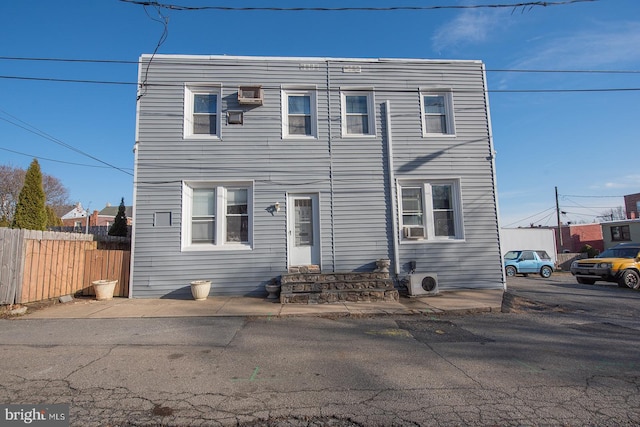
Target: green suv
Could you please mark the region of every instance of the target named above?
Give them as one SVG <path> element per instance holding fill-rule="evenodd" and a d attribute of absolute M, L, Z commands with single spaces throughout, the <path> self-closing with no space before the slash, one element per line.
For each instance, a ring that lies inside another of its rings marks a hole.
<path fill-rule="evenodd" d="M 634 289 L 640 289 L 640 243 L 622 243 L 606 250 L 594 258 L 578 260 L 573 262 L 570 269 L 571 273 L 575 276 L 578 283 L 583 284 L 593 284 L 597 281 L 616 282 L 621 287 L 626 287 Z"/>

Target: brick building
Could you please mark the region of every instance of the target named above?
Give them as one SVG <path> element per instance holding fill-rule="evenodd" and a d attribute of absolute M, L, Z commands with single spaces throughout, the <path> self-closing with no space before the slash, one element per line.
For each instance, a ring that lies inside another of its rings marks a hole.
<path fill-rule="evenodd" d="M 636 219 L 640 218 L 640 193 L 636 193 L 624 196 L 625 206 L 625 210 L 627 219 Z"/>
<path fill-rule="evenodd" d="M 88 212 L 82 206 L 79 202 L 73 209 L 61 217 L 62 222 L 64 227 L 73 227 L 79 230 L 84 230 L 87 225 L 87 216 Z M 119 206 L 113 206 L 108 203 L 101 211 L 95 210 L 89 215 L 89 227 L 100 226 L 104 226 L 108 227 L 112 225 L 115 217 L 118 211 Z M 131 225 L 132 221 L 132 206 L 125 206 L 125 213 L 127 217 L 127 225 Z"/>
<path fill-rule="evenodd" d="M 574 253 L 580 252 L 584 245 L 589 245 L 601 252 L 604 250 L 604 244 L 601 224 L 597 223 L 592 224 L 579 224 L 563 225 L 561 229 L 562 231 L 562 247 L 560 247 L 560 242 L 556 241 L 558 253 L 561 253 L 566 251 Z M 557 235 L 557 227 L 553 227 L 556 233 Z"/>

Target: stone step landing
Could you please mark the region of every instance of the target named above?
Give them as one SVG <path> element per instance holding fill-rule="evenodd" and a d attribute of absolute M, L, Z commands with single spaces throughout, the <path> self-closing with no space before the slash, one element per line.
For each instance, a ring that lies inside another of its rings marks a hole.
<path fill-rule="evenodd" d="M 306 272 L 295 272 L 283 275 L 281 281 L 280 303 L 285 304 L 293 303 L 302 304 L 314 304 L 344 302 L 365 302 L 388 301 L 399 301 L 399 295 L 393 284 L 388 272 L 361 272 L 329 273 L 311 272 L 304 270 Z"/>

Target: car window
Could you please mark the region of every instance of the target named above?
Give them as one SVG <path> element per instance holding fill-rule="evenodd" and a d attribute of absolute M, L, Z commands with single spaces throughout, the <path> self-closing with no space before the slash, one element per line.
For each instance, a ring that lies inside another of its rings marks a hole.
<path fill-rule="evenodd" d="M 597 258 L 634 258 L 638 256 L 638 248 L 611 248 L 606 250 L 597 256 Z"/>
<path fill-rule="evenodd" d="M 551 260 L 550 256 L 548 255 L 546 251 L 536 251 L 536 252 L 541 259 L 546 260 Z"/>
<path fill-rule="evenodd" d="M 521 259 L 524 260 L 533 260 L 535 259 L 532 251 L 523 251 Z"/>
<path fill-rule="evenodd" d="M 509 251 L 504 255 L 505 260 L 514 260 L 518 258 L 521 252 L 519 251 Z"/>

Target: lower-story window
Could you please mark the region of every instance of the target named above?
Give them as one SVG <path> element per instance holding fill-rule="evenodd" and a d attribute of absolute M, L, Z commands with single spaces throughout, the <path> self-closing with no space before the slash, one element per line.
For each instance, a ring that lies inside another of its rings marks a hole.
<path fill-rule="evenodd" d="M 182 247 L 186 250 L 243 249 L 250 249 L 252 244 L 251 234 L 252 190 L 252 183 L 221 182 L 211 182 L 191 181 L 183 183 Z"/>
<path fill-rule="evenodd" d="M 459 179 L 442 181 L 399 181 L 399 193 L 400 222 L 403 241 L 430 240 L 454 240 L 463 239 L 462 210 L 460 194 Z"/>
<path fill-rule="evenodd" d="M 631 241 L 630 233 L 630 229 L 629 225 L 624 225 L 620 226 L 611 226 L 611 237 L 612 241 Z"/>

